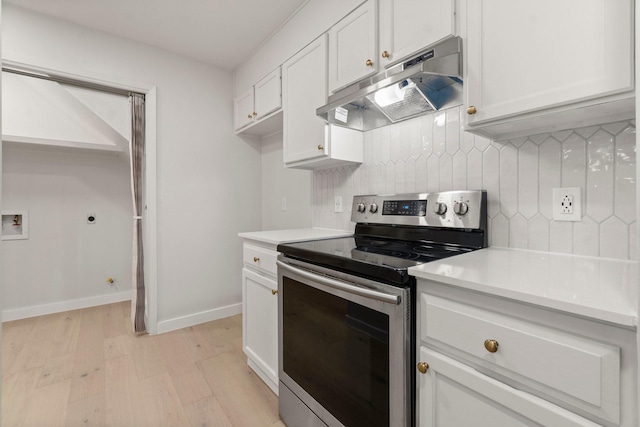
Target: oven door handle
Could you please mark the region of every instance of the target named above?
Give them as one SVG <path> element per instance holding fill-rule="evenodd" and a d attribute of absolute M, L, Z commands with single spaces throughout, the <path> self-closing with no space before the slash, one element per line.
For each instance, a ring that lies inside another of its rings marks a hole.
<path fill-rule="evenodd" d="M 369 298 L 396 305 L 401 304 L 401 296 L 389 294 L 357 286 L 347 284 L 343 282 L 333 279 L 308 272 L 291 266 L 278 260 L 276 262 L 279 267 L 292 272 L 310 280 L 316 281 L 324 285 L 353 294 Z"/>

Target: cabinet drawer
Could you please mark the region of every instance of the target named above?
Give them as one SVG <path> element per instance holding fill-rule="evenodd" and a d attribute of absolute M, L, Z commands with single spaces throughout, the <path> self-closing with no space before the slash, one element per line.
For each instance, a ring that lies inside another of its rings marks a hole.
<path fill-rule="evenodd" d="M 485 309 L 422 293 L 421 338 L 426 345 L 448 348 L 470 361 L 522 382 L 568 403 L 588 410 L 594 414 L 617 423 L 620 416 L 620 349 L 597 341 Z M 485 340 L 495 340 L 498 344 L 495 353 L 485 349 Z"/>
<path fill-rule="evenodd" d="M 277 273 L 276 262 L 277 256 L 277 252 L 264 248 L 245 243 L 243 249 L 243 260 L 245 265 L 267 272 L 275 276 Z"/>
<path fill-rule="evenodd" d="M 427 372 L 418 376 L 418 427 L 503 426 L 515 427 L 550 426 L 579 427 L 595 427 L 599 425 L 541 399 L 488 377 L 467 366 L 430 349 L 420 347 L 420 361 L 428 363 Z"/>

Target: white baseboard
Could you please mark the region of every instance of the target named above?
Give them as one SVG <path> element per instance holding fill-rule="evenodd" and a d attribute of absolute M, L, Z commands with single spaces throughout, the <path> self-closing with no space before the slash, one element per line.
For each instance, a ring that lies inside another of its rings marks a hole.
<path fill-rule="evenodd" d="M 132 298 L 132 290 L 122 291 L 117 293 L 83 298 L 27 307 L 12 309 L 7 309 L 2 311 L 2 322 L 10 321 L 67 311 L 108 304 L 131 300 Z"/>
<path fill-rule="evenodd" d="M 241 303 L 231 305 L 197 313 L 172 319 L 161 321 L 157 323 L 157 334 L 180 329 L 198 324 L 220 319 L 242 313 L 242 303 Z"/>

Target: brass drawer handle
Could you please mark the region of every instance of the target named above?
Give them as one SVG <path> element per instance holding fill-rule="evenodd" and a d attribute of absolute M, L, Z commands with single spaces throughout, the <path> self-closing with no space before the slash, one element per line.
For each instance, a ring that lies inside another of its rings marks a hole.
<path fill-rule="evenodd" d="M 366 64 L 367 67 L 371 67 L 373 66 L 373 62 L 369 59 L 367 59 L 365 64 Z"/>
<path fill-rule="evenodd" d="M 253 260 L 256 264 L 257 263 L 260 261 L 260 258 L 258 257 L 254 257 Z"/>
<path fill-rule="evenodd" d="M 386 51 L 383 51 L 381 55 L 382 57 L 383 58 L 388 59 L 390 56 L 389 52 L 385 50 Z"/>
<path fill-rule="evenodd" d="M 253 117 L 252 114 L 248 114 L 248 118 L 251 119 Z"/>
<path fill-rule="evenodd" d="M 428 363 L 424 362 L 419 362 L 417 365 L 417 367 L 420 373 L 422 374 L 426 374 L 427 370 L 428 372 L 429 367 Z"/>
<path fill-rule="evenodd" d="M 322 146 L 321 144 L 317 146 L 317 149 L 320 150 L 324 150 L 323 144 Z"/>
<path fill-rule="evenodd" d="M 274 289 L 271 290 L 272 295 L 276 295 L 278 292 L 278 290 Z"/>
<path fill-rule="evenodd" d="M 467 114 L 469 115 L 473 115 L 477 113 L 477 110 L 475 106 L 469 106 L 467 110 Z"/>
<path fill-rule="evenodd" d="M 491 353 L 493 353 L 497 352 L 499 345 L 499 343 L 495 340 L 489 339 L 484 341 L 484 346 L 487 351 Z"/>
<path fill-rule="evenodd" d="M 257 116 L 257 112 L 253 112 L 252 114 L 254 117 Z"/>

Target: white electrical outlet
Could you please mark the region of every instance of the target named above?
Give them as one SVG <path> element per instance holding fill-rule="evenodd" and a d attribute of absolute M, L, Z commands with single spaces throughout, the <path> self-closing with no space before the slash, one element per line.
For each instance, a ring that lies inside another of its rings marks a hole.
<path fill-rule="evenodd" d="M 570 194 L 566 194 L 562 196 L 561 205 L 561 213 L 564 214 L 573 214 L 573 196 Z"/>
<path fill-rule="evenodd" d="M 335 213 L 339 213 L 343 212 L 342 197 L 340 196 L 335 196 L 334 201 L 334 211 Z"/>
<path fill-rule="evenodd" d="M 578 188 L 554 188 L 553 191 L 552 207 L 553 211 L 553 220 L 558 221 L 581 221 L 581 188 L 577 187 Z"/>

